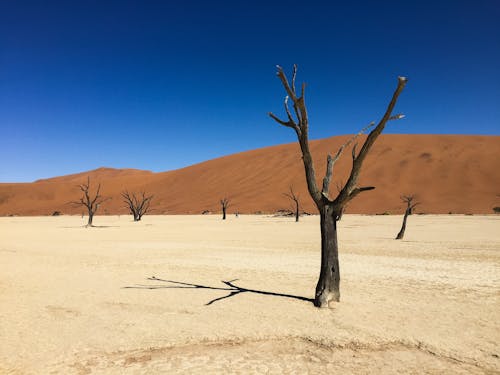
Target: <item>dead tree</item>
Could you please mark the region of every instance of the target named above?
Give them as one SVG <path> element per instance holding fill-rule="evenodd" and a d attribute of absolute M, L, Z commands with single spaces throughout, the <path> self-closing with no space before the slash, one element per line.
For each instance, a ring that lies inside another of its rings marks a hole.
<path fill-rule="evenodd" d="M 407 221 L 407 217 L 413 213 L 413 209 L 420 203 L 417 202 L 413 203 L 413 201 L 415 197 L 414 195 L 409 195 L 411 196 L 403 196 L 402 195 L 401 200 L 407 204 L 407 206 L 405 212 L 401 229 L 397 235 L 396 239 L 403 239 L 404 237 L 406 226 Z"/>
<path fill-rule="evenodd" d="M 337 222 L 346 204 L 362 192 L 374 189 L 373 186 L 358 187 L 357 183 L 362 165 L 375 141 L 384 129 L 388 121 L 405 117 L 401 115 L 391 115 L 399 96 L 408 81 L 405 77 L 399 77 L 397 86 L 385 112 L 378 124 L 372 122 L 339 148 L 335 156 L 327 155 L 326 170 L 321 189 L 318 186 L 312 156 L 310 152 L 308 134 L 309 127 L 307 107 L 305 101 L 305 83 L 301 85 L 300 93 L 297 92 L 295 83 L 296 79 L 297 68 L 294 64 L 291 83 L 281 67 L 277 66 L 277 74 L 286 92 L 283 106 L 287 116 L 287 120 L 282 120 L 272 113 L 268 115 L 281 125 L 292 128 L 296 133 L 301 150 L 308 190 L 320 213 L 321 241 L 321 265 L 320 274 L 315 293 L 315 306 L 320 307 L 328 307 L 331 301 L 339 301 L 340 297 L 339 285 L 340 281 L 337 232 Z M 351 171 L 346 183 L 334 199 L 329 194 L 329 189 L 335 163 L 340 157 L 345 149 L 350 146 L 357 137 L 371 127 L 374 127 L 369 134 L 358 153 L 355 143 L 352 149 L 352 164 Z M 291 100 L 294 114 L 290 109 L 288 100 Z"/>
<path fill-rule="evenodd" d="M 150 208 L 151 201 L 154 195 L 147 196 L 145 192 L 141 192 L 139 196 L 134 193 L 130 194 L 127 190 L 121 193 L 124 202 L 132 215 L 135 222 L 140 221 L 143 215 L 147 213 Z"/>
<path fill-rule="evenodd" d="M 227 208 L 228 208 L 230 204 L 230 200 L 226 197 L 225 197 L 219 201 L 222 207 L 222 213 L 223 215 L 222 220 L 226 220 L 226 214 Z"/>
<path fill-rule="evenodd" d="M 294 193 L 292 185 L 291 187 L 290 185 L 290 189 L 289 193 L 284 193 L 284 195 L 290 199 L 293 203 L 294 212 L 295 214 L 295 221 L 298 222 L 299 220 L 299 209 L 300 207 L 299 196 Z"/>
<path fill-rule="evenodd" d="M 338 220 L 336 221 L 340 221 L 342 218 L 348 205 L 349 204 L 345 204 L 342 208 L 338 216 Z M 337 193 L 339 193 L 341 192 L 344 185 L 342 181 L 338 183 L 337 184 Z"/>
<path fill-rule="evenodd" d="M 92 195 L 90 191 L 90 177 L 87 178 L 87 183 L 85 183 L 78 185 L 83 194 L 81 198 L 77 201 L 70 202 L 70 203 L 86 207 L 88 214 L 88 222 L 86 227 L 93 227 L 93 218 L 100 205 L 110 198 L 105 198 L 100 195 L 101 184 L 99 184 L 96 190 L 95 195 Z"/>

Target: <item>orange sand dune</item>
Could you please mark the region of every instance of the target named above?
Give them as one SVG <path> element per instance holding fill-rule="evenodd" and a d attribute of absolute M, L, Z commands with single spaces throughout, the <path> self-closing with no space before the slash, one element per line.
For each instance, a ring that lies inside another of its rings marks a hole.
<path fill-rule="evenodd" d="M 153 203 L 155 214 L 176 214 L 185 213 L 198 214 L 205 210 L 220 212 L 219 199 L 225 196 L 231 198 L 230 212 L 238 211 L 242 213 L 270 212 L 291 207 L 288 199 L 283 195 L 292 185 L 300 196 L 303 209 L 314 214 L 315 209 L 306 189 L 300 151 L 296 142 L 236 154 L 208 161 L 178 170 L 159 173 L 129 169 L 100 168 L 94 171 L 42 180 L 31 183 L 0 183 L 0 215 L 47 215 L 58 210 L 65 214 L 79 214 L 83 212 L 82 208 L 67 203 L 80 197 L 80 193 L 76 185 L 85 181 L 89 175 L 93 184 L 101 183 L 103 195 L 113 198 L 103 204 L 98 214 L 123 214 L 128 213 L 120 197 L 121 190 L 146 191 L 155 195 Z M 500 158 L 500 136 L 408 135 L 382 135 L 365 162 L 360 179 L 360 186 L 371 185 L 377 189 L 364 193 L 350 203 L 347 213 L 401 213 L 404 207 L 398 196 L 405 194 L 416 194 L 421 203 L 416 212 L 431 213 L 493 213 L 492 208 L 500 205 L 500 170 L 498 166 Z M 311 142 L 311 150 L 315 159 L 318 184 L 324 175 L 326 154 L 335 152 L 350 136 L 338 136 Z M 336 166 L 331 191 L 333 195 L 341 183 L 346 180 L 350 165 L 350 152 L 346 153 Z"/>

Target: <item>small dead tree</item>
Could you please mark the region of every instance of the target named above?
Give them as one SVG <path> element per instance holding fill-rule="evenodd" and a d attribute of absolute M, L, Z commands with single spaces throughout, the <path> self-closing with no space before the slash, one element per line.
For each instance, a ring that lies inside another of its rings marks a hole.
<path fill-rule="evenodd" d="M 141 192 L 138 196 L 136 193 L 129 193 L 127 190 L 121 193 L 124 202 L 132 215 L 135 222 L 140 221 L 143 215 L 147 213 L 150 208 L 151 201 L 154 195 L 147 196 L 145 192 Z"/>
<path fill-rule="evenodd" d="M 407 205 L 403 219 L 403 221 L 401 229 L 398 234 L 397 233 L 396 239 L 403 239 L 404 237 L 406 226 L 407 221 L 407 217 L 413 213 L 413 209 L 420 203 L 416 202 L 414 203 L 413 201 L 415 198 L 414 194 L 409 196 L 401 196 L 401 200 L 407 204 Z"/>
<path fill-rule="evenodd" d="M 295 216 L 295 221 L 298 222 L 299 220 L 299 210 L 300 206 L 299 197 L 294 191 L 292 186 L 291 185 L 289 189 L 289 193 L 284 193 L 284 195 L 290 199 L 293 203 L 293 205 Z"/>
<path fill-rule="evenodd" d="M 407 82 L 406 77 L 399 77 L 397 87 L 383 116 L 375 127 L 375 121 L 371 123 L 339 148 L 335 156 L 327 155 L 326 171 L 321 190 L 318 186 L 312 157 L 309 147 L 308 131 L 309 127 L 309 121 L 305 98 L 305 82 L 301 87 L 300 92 L 297 92 L 295 83 L 296 79 L 297 68 L 294 64 L 291 83 L 281 67 L 277 65 L 277 74 L 286 92 L 283 106 L 287 116 L 287 120 L 282 120 L 270 112 L 270 117 L 280 124 L 293 129 L 296 133 L 302 154 L 308 190 L 320 214 L 321 242 L 321 266 L 319 279 L 316 288 L 314 304 L 318 307 L 328 307 L 332 301 L 339 301 L 340 297 L 339 285 L 340 279 L 338 254 L 337 223 L 346 204 L 362 192 L 374 189 L 373 186 L 358 187 L 357 183 L 363 162 L 370 151 L 375 141 L 384 129 L 388 121 L 405 117 L 399 114 L 395 115 L 391 114 L 399 97 Z M 357 137 L 372 127 L 373 128 L 362 145 L 361 149 L 358 153 L 355 144 L 352 149 L 352 164 L 351 171 L 346 183 L 334 199 L 328 194 L 334 165 L 345 149 L 351 145 Z M 294 115 L 293 115 L 288 104 L 291 99 Z"/>
<path fill-rule="evenodd" d="M 101 184 L 99 184 L 96 190 L 95 194 L 91 194 L 90 189 L 91 191 L 90 182 L 90 177 L 88 177 L 87 182 L 82 184 L 78 185 L 83 194 L 81 198 L 77 201 L 70 202 L 70 203 L 86 207 L 88 214 L 88 222 L 86 227 L 93 227 L 93 218 L 101 203 L 111 198 L 105 198 L 100 195 Z"/>
<path fill-rule="evenodd" d="M 222 213 L 223 215 L 222 220 L 226 220 L 226 214 L 227 208 L 228 208 L 230 204 L 230 200 L 226 197 L 224 197 L 224 198 L 220 200 L 220 202 L 222 209 Z"/>

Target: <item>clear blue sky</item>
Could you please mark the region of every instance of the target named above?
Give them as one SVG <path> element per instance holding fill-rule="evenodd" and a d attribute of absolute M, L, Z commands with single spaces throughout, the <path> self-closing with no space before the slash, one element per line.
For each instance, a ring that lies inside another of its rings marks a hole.
<path fill-rule="evenodd" d="M 275 65 L 280 64 L 289 71 L 294 62 L 299 66 L 298 81 L 306 81 L 312 139 L 355 132 L 369 122 L 380 117 L 400 75 L 410 78 L 397 108 L 408 118 L 390 124 L 386 133 L 483 134 L 499 135 L 500 128 L 500 1 L 271 1 L 91 1 L 0 1 L 0 124 L 2 140 L 0 151 L 0 182 L 19 182 L 83 171 L 103 166 L 166 171 L 224 155 L 265 146 L 295 141 L 293 130 L 278 125 L 266 116 L 269 110 L 282 115 L 283 90 L 275 74 Z"/>

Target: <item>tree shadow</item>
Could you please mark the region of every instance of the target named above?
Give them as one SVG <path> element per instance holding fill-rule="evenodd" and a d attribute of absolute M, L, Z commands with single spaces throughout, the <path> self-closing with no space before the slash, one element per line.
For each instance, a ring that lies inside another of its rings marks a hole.
<path fill-rule="evenodd" d="M 148 285 L 138 284 L 134 286 L 122 287 L 125 289 L 150 289 L 148 290 L 157 289 L 200 289 L 215 290 L 228 291 L 229 294 L 211 300 L 204 305 L 209 306 L 216 302 L 235 296 L 239 294 L 248 292 L 257 294 L 295 299 L 312 303 L 314 303 L 313 299 L 301 296 L 279 293 L 265 291 L 240 287 L 233 283 L 239 279 L 227 281 L 222 280 L 222 283 L 228 287 L 215 287 L 197 284 L 161 279 L 154 276 L 147 278 L 147 280 L 161 282 L 166 284 Z"/>

